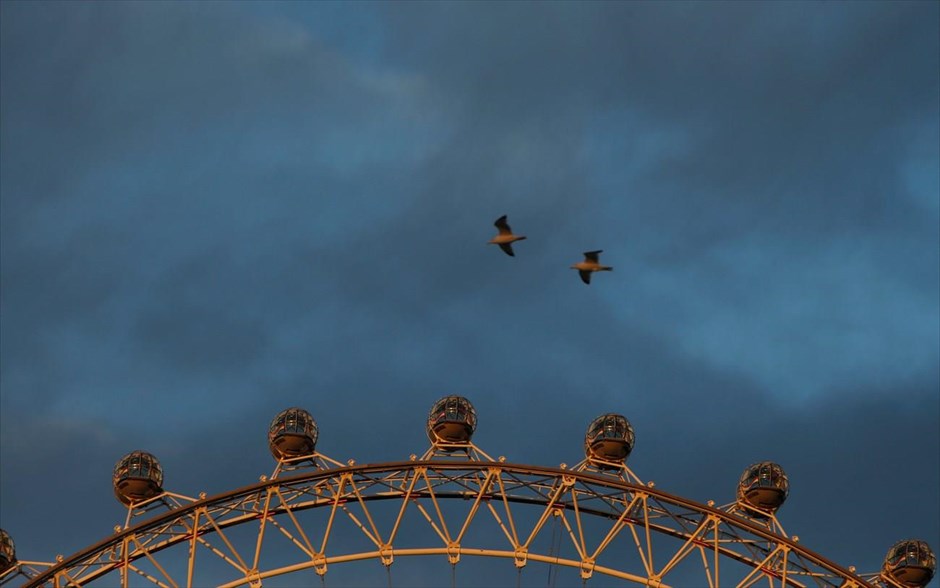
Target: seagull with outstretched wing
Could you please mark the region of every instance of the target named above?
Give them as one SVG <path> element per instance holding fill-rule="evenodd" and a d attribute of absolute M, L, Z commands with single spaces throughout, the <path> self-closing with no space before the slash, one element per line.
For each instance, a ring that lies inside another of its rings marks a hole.
<path fill-rule="evenodd" d="M 609 266 L 601 265 L 599 261 L 599 256 L 604 250 L 598 250 L 594 251 L 584 252 L 585 260 L 570 267 L 573 269 L 578 269 L 581 280 L 586 284 L 590 285 L 591 275 L 593 272 L 604 271 L 612 271 L 613 267 Z"/>
<path fill-rule="evenodd" d="M 510 227 L 507 222 L 507 215 L 503 215 L 493 223 L 499 231 L 495 237 L 488 242 L 488 244 L 497 244 L 508 256 L 515 256 L 511 244 L 514 242 L 526 239 L 526 237 L 513 234 Z"/>

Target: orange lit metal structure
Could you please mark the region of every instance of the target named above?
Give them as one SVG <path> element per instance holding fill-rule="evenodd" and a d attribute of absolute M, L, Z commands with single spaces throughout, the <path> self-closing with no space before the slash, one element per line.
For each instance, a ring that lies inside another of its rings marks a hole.
<path fill-rule="evenodd" d="M 212 585 L 262 587 L 267 579 L 308 569 L 324 579 L 333 566 L 374 559 L 391 571 L 396 560 L 418 556 L 444 558 L 453 566 L 476 556 L 500 558 L 519 573 L 532 563 L 571 569 L 586 583 L 600 575 L 605 586 L 615 579 L 647 586 L 688 585 L 690 573 L 704 586 L 818 586 L 911 588 L 897 573 L 857 574 L 798 543 L 798 537 L 786 535 L 771 509 L 757 511 L 738 500 L 726 506 L 699 503 L 661 490 L 637 477 L 624 463 L 634 442 L 632 426 L 620 415 L 604 415 L 591 424 L 585 439 L 585 460 L 570 468 L 518 464 L 491 458 L 470 441 L 477 415 L 465 398 L 447 397 L 442 411 L 432 410 L 427 425 L 431 446 L 424 454 L 405 461 L 370 464 L 341 463 L 317 453 L 280 458 L 272 477 L 262 476 L 258 483 L 211 497 L 191 498 L 167 492 L 129 505 L 127 521 L 113 535 L 54 564 L 27 569 L 17 565 L 0 576 L 0 585 L 26 579 L 25 586 L 129 586 L 139 584 L 167 587 Z M 211 560 L 216 564 L 208 576 L 199 568 Z M 460 428 L 472 418 L 472 428 Z"/>

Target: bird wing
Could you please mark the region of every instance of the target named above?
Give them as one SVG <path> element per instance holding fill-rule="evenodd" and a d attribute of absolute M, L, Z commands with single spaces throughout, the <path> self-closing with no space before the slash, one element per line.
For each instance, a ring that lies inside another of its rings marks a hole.
<path fill-rule="evenodd" d="M 584 252 L 585 260 L 591 262 L 595 263 L 599 263 L 599 255 L 604 250 L 598 250 L 594 251 Z"/>
<path fill-rule="evenodd" d="M 502 250 L 510 256 L 514 256 L 514 253 L 510 243 L 503 243 L 499 244 L 499 246 Z"/>
<path fill-rule="evenodd" d="M 579 274 L 582 281 L 586 284 L 590 284 L 591 272 L 589 271 L 583 270 L 579 270 Z"/>
<path fill-rule="evenodd" d="M 499 229 L 499 234 L 512 234 L 510 227 L 507 222 L 507 215 L 504 215 L 495 221 L 494 225 Z"/>

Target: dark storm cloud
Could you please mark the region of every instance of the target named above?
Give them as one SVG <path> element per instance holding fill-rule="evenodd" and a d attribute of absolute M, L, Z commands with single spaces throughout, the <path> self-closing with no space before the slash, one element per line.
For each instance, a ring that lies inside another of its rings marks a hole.
<path fill-rule="evenodd" d="M 26 406 L 38 400 L 50 400 L 59 394 L 70 378 L 55 351 L 55 341 L 73 329 L 99 334 L 113 323 L 107 312 L 108 306 L 119 292 L 120 272 L 109 253 L 122 242 L 116 230 L 81 231 L 73 237 L 71 250 L 51 250 L 25 246 L 20 242 L 5 238 L 3 246 L 3 282 L 0 288 L 5 307 L 17 310 L 3 313 L 3 336 L 0 341 L 3 356 L 4 380 L 12 388 L 31 390 L 28 397 L 16 394 L 3 394 L 3 404 L 16 403 Z"/>
<path fill-rule="evenodd" d="M 474 154 L 478 139 L 498 153 L 499 141 L 488 141 L 491 127 L 504 137 L 515 134 L 531 141 L 522 145 L 563 145 L 565 165 L 551 170 L 590 177 L 585 186 L 569 183 L 567 217 L 576 216 L 606 243 L 626 240 L 642 280 L 660 277 L 684 290 L 701 288 L 704 277 L 708 296 L 677 303 L 669 314 L 689 314 L 689 332 L 710 315 L 721 316 L 729 295 L 756 309 L 782 302 L 754 287 L 766 283 L 772 292 L 794 286 L 807 303 L 791 312 L 800 331 L 823 327 L 819 340 L 832 339 L 838 347 L 866 346 L 885 354 L 892 349 L 870 337 L 811 321 L 808 316 L 836 307 L 842 324 L 870 323 L 857 332 L 874 332 L 914 305 L 929 319 L 906 319 L 900 329 L 930 351 L 914 360 L 923 367 L 935 358 L 937 277 L 936 182 L 927 171 L 914 187 L 902 172 L 910 159 L 937 159 L 937 45 L 934 9 L 920 4 L 873 4 L 846 12 L 819 3 L 802 12 L 779 6 L 671 4 L 653 11 L 630 5 L 555 6 L 535 12 L 520 3 L 482 11 L 470 4 L 439 6 L 429 10 L 389 7 L 388 16 L 396 23 L 388 49 L 412 67 L 431 72 L 470 123 L 452 152 Z M 882 274 L 898 305 L 873 315 L 852 284 L 866 288 Z M 755 310 L 743 318 L 770 332 L 783 329 Z M 485 175 L 476 182 L 462 182 L 457 189 L 486 194 Z M 754 263 L 742 264 L 735 258 L 747 251 Z M 741 359 L 715 357 L 725 365 Z M 536 161 L 546 154 L 536 146 Z M 453 166 L 441 166 L 443 177 Z"/>
<path fill-rule="evenodd" d="M 110 468 L 121 455 L 113 455 L 116 441 L 129 437 L 125 430 L 119 437 L 109 424 L 102 420 L 86 422 L 37 414 L 25 419 L 9 419 L 10 405 L 5 403 L 3 408 L 4 416 L 0 438 L 3 448 L 2 471 L 0 475 L 0 504 L 3 528 L 13 535 L 20 559 L 51 562 L 57 554 L 69 554 L 112 533 L 114 524 L 120 523 L 120 513 L 115 511 L 116 502 L 109 488 Z M 38 519 L 34 518 L 40 511 L 43 515 Z M 110 511 L 114 516 L 102 516 Z M 25 524 L 32 518 L 34 524 Z"/>
<path fill-rule="evenodd" d="M 934 114 L 928 103 L 936 90 L 937 74 L 928 75 L 922 67 L 935 61 L 936 39 L 931 36 L 933 9 L 919 3 L 873 3 L 846 11 L 835 5 L 814 2 L 806 11 L 794 11 L 788 6 L 674 3 L 652 10 L 629 4 L 579 6 L 556 4 L 534 13 L 524 2 L 486 10 L 467 2 L 426 8 L 415 6 L 386 6 L 386 15 L 396 26 L 389 29 L 387 49 L 404 62 L 434 76 L 434 80 L 464 97 L 461 105 L 475 109 L 474 114 L 494 114 L 510 122 L 518 116 L 572 115 L 586 106 L 597 109 L 639 107 L 658 117 L 691 120 L 708 117 L 710 124 L 738 132 L 785 125 L 793 120 L 843 128 L 852 112 L 829 111 L 835 98 L 848 98 L 846 105 L 883 117 Z M 814 133 L 814 137 L 835 140 L 836 136 Z M 735 127 L 720 124 L 739 121 Z"/>
<path fill-rule="evenodd" d="M 913 220 L 923 234 L 933 227 L 901 190 L 895 164 L 910 148 L 936 150 L 932 136 L 915 146 L 909 145 L 912 127 L 936 126 L 937 50 L 935 8 L 916 3 L 868 4 L 846 12 L 833 5 L 815 3 L 798 12 L 787 6 L 674 3 L 649 11 L 632 4 L 554 5 L 534 13 L 528 5 L 515 3 L 488 10 L 469 4 L 422 7 L 388 7 L 388 15 L 398 26 L 390 50 L 446 87 L 474 129 L 504 125 L 511 129 L 553 122 L 559 132 L 554 138 L 576 146 L 581 137 L 569 130 L 593 122 L 624 134 L 627 150 L 650 129 L 679 129 L 680 154 L 654 161 L 615 197 L 630 214 L 625 220 L 629 229 L 655 219 L 655 227 L 671 236 L 669 248 L 682 260 L 710 241 L 732 239 L 743 231 L 764 230 L 815 240 L 847 228 L 894 228 Z M 597 155 L 629 167 L 634 151 Z M 641 120 L 631 126 L 630 113 Z"/>
<path fill-rule="evenodd" d="M 638 430 L 633 469 L 671 492 L 722 502 L 747 463 L 776 458 L 795 484 L 783 523 L 835 560 L 874 570 L 890 543 L 907 535 L 937 535 L 937 314 L 937 4 L 356 4 L 337 16 L 335 6 L 4 3 L 2 24 L 3 498 L 3 525 L 35 559 L 91 543 L 122 517 L 108 487 L 112 462 L 132 448 L 151 449 L 165 464 L 169 488 L 191 495 L 249 484 L 273 468 L 263 440 L 267 423 L 284 406 L 303 405 L 321 422 L 321 451 L 342 461 L 400 459 L 424 449 L 423 419 L 432 400 L 449 392 L 468 395 L 480 411 L 479 445 L 514 461 L 553 465 L 578 462 L 586 423 L 604 411 L 622 411 Z M 29 515 L 58 497 L 59 488 L 23 484 L 64 461 L 90 507 L 70 519 L 67 503 L 54 507 L 71 529 L 55 542 L 30 532 Z M 597 247 L 616 269 L 586 288 L 567 267 Z M 526 240 L 513 260 L 486 243 L 503 213 Z M 887 494 L 896 517 L 869 515 Z M 365 44 L 350 36 L 363 27 L 379 33 Z M 878 481 L 889 472 L 910 472 L 910 481 Z"/>
<path fill-rule="evenodd" d="M 370 219 L 368 210 L 356 216 L 336 204 L 340 199 L 355 206 L 358 192 L 370 194 L 330 167 L 345 164 L 315 139 L 376 108 L 378 97 L 344 67 L 339 57 L 308 43 L 302 30 L 289 26 L 251 27 L 227 10 L 202 13 L 149 5 L 126 6 L 114 11 L 91 3 L 35 12 L 13 4 L 6 22 L 38 19 L 27 39 L 20 25 L 5 36 L 4 71 L 20 91 L 4 99 L 5 139 L 18 147 L 5 162 L 5 192 L 20 196 L 4 199 L 4 267 L 9 276 L 34 275 L 38 282 L 5 279 L 5 299 L 29 298 L 8 341 L 40 336 L 68 312 L 87 317 L 84 304 L 102 305 L 117 294 L 131 295 L 132 305 L 118 320 L 139 325 L 142 343 L 191 364 L 193 345 L 235 366 L 244 365 L 245 354 L 220 351 L 233 345 L 263 346 L 263 328 L 250 322 L 259 317 L 238 305 L 279 304 L 284 290 L 297 297 L 310 292 L 301 278 L 310 273 L 309 262 L 292 256 L 291 247 L 312 234 L 335 236 L 328 228 Z M 196 305 L 216 309 L 210 325 L 208 313 L 196 320 L 183 311 Z M 71 273 L 42 265 L 45 258 L 69 264 Z M 230 284 L 222 290 L 200 291 L 207 280 Z M 306 132 L 291 135 L 284 146 L 284 129 L 299 124 Z M 225 325 L 245 325 L 241 334 L 226 333 Z M 204 250 L 227 252 L 216 259 L 206 259 Z M 266 290 L 258 285 L 263 279 L 281 287 Z M 54 300 L 55 309 L 40 306 L 41 300 Z M 66 173 L 74 166 L 82 171 L 78 178 Z M 322 274 L 339 273 L 326 262 Z M 303 167 L 292 165 L 291 157 L 306 161 Z M 368 201 L 363 208 L 382 210 Z M 168 52 L 154 49 L 168 42 Z"/>
<path fill-rule="evenodd" d="M 170 272 L 155 291 L 155 307 L 143 310 L 131 336 L 144 347 L 143 353 L 153 357 L 163 357 L 172 368 L 196 369 L 210 372 L 233 365 L 247 366 L 259 357 L 259 352 L 267 345 L 265 328 L 259 319 L 231 311 L 232 298 L 223 294 L 206 295 L 213 290 L 206 283 L 219 283 L 220 256 L 210 256 L 205 259 L 192 261 Z M 229 275 L 231 287 L 226 293 L 231 293 L 241 285 Z"/>

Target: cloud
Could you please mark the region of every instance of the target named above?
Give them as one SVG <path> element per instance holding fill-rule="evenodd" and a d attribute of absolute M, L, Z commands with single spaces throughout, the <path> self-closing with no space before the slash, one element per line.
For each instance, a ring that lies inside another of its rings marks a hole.
<path fill-rule="evenodd" d="M 425 448 L 424 419 L 432 400 L 451 392 L 470 396 L 480 412 L 479 445 L 513 460 L 554 465 L 579 461 L 585 426 L 603 411 L 623 412 L 638 430 L 634 468 L 665 488 L 702 500 L 730 495 L 738 474 L 751 460 L 779 459 L 795 484 L 785 514 L 808 543 L 878 564 L 888 544 L 908 534 L 936 534 L 937 514 L 927 506 L 938 480 L 883 489 L 872 472 L 919 472 L 935 459 L 938 338 L 937 49 L 936 4 L 813 5 L 809 12 L 779 4 L 564 4 L 302 5 L 51 4 L 2 5 L 2 343 L 3 517 L 25 554 L 54 548 L 29 530 L 29 514 L 61 497 L 61 487 L 29 483 L 67 459 L 69 479 L 96 496 L 57 550 L 74 549 L 110 532 L 110 466 L 128 450 L 153 447 L 180 492 L 221 491 L 252 482 L 272 468 L 263 437 L 270 418 L 287 405 L 307 407 L 321 424 L 321 450 L 340 460 L 398 460 Z M 512 259 L 486 243 L 502 213 L 527 237 Z M 616 269 L 586 288 L 568 266 L 594 248 Z M 886 491 L 900 497 L 893 517 L 869 518 L 859 514 Z M 55 506 L 58 520 L 70 520 L 65 503 Z"/>

